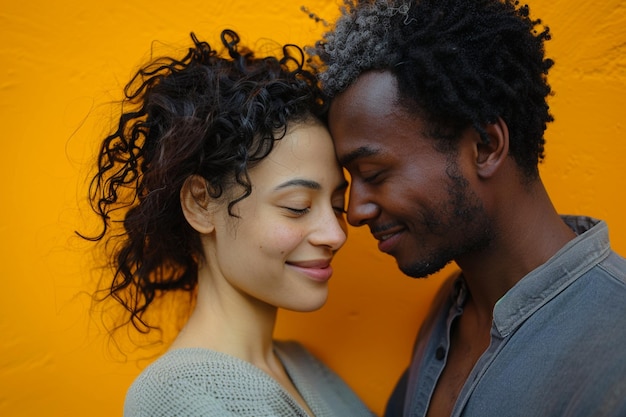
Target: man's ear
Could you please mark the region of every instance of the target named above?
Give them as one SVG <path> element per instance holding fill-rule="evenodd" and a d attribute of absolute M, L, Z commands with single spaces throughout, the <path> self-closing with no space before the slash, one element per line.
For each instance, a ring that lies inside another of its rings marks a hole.
<path fill-rule="evenodd" d="M 212 203 L 212 198 L 209 194 L 206 180 L 200 176 L 196 175 L 192 175 L 186 179 L 180 192 L 180 200 L 183 213 L 188 223 L 197 231 L 202 234 L 210 234 L 214 229 L 213 213 L 210 209 Z"/>
<path fill-rule="evenodd" d="M 508 156 L 509 148 L 509 133 L 507 124 L 502 118 L 498 117 L 498 119 L 493 123 L 488 124 L 483 127 L 490 142 L 486 143 L 481 140 L 477 144 L 477 155 L 476 162 L 478 175 L 482 178 L 489 178 L 493 176 L 502 165 Z"/>

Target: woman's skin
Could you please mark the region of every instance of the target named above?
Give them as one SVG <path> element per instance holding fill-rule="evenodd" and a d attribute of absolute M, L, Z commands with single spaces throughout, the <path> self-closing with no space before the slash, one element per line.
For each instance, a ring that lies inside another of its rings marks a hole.
<path fill-rule="evenodd" d="M 337 162 L 331 138 L 325 126 L 315 120 L 292 125 L 283 139 L 276 142 L 272 153 L 249 171 L 252 193 L 233 207 L 235 217 L 229 214 L 227 204 L 240 191 L 236 188 L 229 190 L 219 199 L 212 199 L 207 192 L 205 180 L 200 177 L 190 177 L 181 191 L 181 202 L 186 220 L 201 236 L 205 261 L 199 265 L 197 304 L 188 321 L 170 348 L 199 347 L 222 352 L 252 363 L 278 381 L 309 414 L 313 414 L 297 391 L 273 351 L 272 338 L 278 308 L 300 311 L 312 311 L 321 307 L 327 299 L 328 284 L 332 271 L 330 263 L 335 253 L 346 241 L 346 224 L 343 215 L 347 183 Z"/>

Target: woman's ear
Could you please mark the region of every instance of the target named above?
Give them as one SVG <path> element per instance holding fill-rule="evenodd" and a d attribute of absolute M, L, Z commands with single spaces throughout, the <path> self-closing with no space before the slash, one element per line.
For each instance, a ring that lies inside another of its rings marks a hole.
<path fill-rule="evenodd" d="M 188 223 L 197 231 L 202 234 L 210 234 L 214 229 L 213 213 L 210 209 L 212 203 L 212 198 L 209 194 L 206 180 L 200 176 L 196 175 L 192 175 L 186 179 L 180 192 L 180 200 L 183 213 Z"/>
<path fill-rule="evenodd" d="M 488 178 L 493 176 L 502 165 L 508 156 L 509 150 L 509 133 L 507 123 L 499 117 L 495 122 L 485 125 L 484 128 L 489 140 L 488 144 L 482 141 L 477 142 L 477 156 L 476 160 L 478 175 L 482 178 Z"/>

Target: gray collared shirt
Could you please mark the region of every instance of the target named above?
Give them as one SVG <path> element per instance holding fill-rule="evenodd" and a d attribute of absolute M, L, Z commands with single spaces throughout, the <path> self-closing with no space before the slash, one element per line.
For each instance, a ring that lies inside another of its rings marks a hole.
<path fill-rule="evenodd" d="M 524 277 L 499 300 L 494 308 L 490 345 L 475 365 L 459 395 L 452 416 L 508 417 L 559 416 L 626 416 L 626 260 L 611 250 L 606 223 L 587 217 L 562 216 L 564 220 L 578 235 L 548 261 Z M 451 295 L 420 333 L 406 380 L 400 383 L 390 402 L 386 416 L 395 416 L 394 410 L 403 410 L 403 416 L 425 416 L 432 393 L 446 362 L 451 324 L 462 312 L 468 289 L 461 278 L 453 286 Z M 403 396 L 404 407 L 392 403 Z"/>

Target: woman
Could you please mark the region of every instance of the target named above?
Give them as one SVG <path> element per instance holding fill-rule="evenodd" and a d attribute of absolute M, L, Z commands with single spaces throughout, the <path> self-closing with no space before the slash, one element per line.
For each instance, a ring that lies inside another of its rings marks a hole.
<path fill-rule="evenodd" d="M 320 308 L 326 300 L 333 256 L 345 241 L 344 196 L 347 184 L 337 163 L 329 134 L 323 122 L 326 106 L 313 73 L 304 68 L 301 48 L 285 44 L 281 57 L 255 58 L 249 50 L 241 47 L 236 33 L 226 30 L 220 36 L 229 56 L 224 57 L 192 34 L 194 45 L 183 59 L 159 58 L 141 69 L 126 87 L 126 98 L 117 131 L 104 140 L 90 194 L 92 205 L 104 222 L 104 232 L 95 239 L 120 241 L 111 247 L 115 273 L 106 292 L 129 312 L 128 321 L 143 333 L 153 327 L 144 316 L 155 299 L 168 292 L 187 291 L 195 295 L 195 307 L 168 352 L 144 370 L 129 389 L 125 404 L 125 416 L 362 416 L 372 414 L 337 376 L 296 343 L 279 343 L 272 338 L 278 308 L 309 312 Z M 116 215 L 123 223 L 123 230 L 112 230 Z"/>

